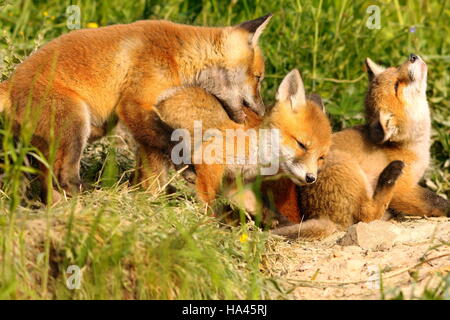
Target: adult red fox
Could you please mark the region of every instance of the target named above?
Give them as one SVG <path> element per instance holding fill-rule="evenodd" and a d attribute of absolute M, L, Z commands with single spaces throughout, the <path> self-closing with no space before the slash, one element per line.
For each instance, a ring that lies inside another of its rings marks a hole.
<path fill-rule="evenodd" d="M 246 159 L 257 155 L 261 148 L 262 130 L 274 130 L 279 138 L 279 150 L 272 148 L 268 156 L 271 163 L 279 163 L 280 170 L 276 169 L 269 175 L 275 175 L 281 172 L 287 174 L 290 180 L 299 185 L 311 183 L 315 181 L 319 167 L 328 151 L 331 143 L 331 127 L 328 119 L 320 106 L 306 97 L 302 80 L 298 71 L 294 69 L 283 80 L 278 89 L 276 98 L 277 102 L 270 111 L 262 118 L 249 114 L 248 121 L 244 124 L 237 124 L 230 119 L 216 98 L 203 89 L 194 87 L 182 87 L 170 90 L 156 106 L 155 111 L 161 120 L 161 138 L 166 131 L 165 140 L 168 146 L 175 130 L 185 129 L 188 133 L 188 141 L 181 141 L 195 146 L 189 149 L 193 154 L 201 148 L 203 155 L 210 154 L 210 159 L 205 158 L 194 164 L 196 173 L 196 186 L 199 197 L 208 204 L 212 203 L 216 198 L 222 187 L 227 187 L 234 182 L 235 177 L 239 175 L 247 182 L 261 173 L 261 167 L 269 165 L 257 158 L 254 163 L 246 162 L 231 161 L 237 153 L 238 148 L 243 147 L 243 154 Z M 196 144 L 190 140 L 195 134 L 195 121 L 201 121 L 203 131 L 214 129 L 214 136 L 209 139 L 200 140 L 201 144 Z M 256 140 L 247 139 L 239 141 L 236 135 L 228 135 L 239 131 L 248 137 L 254 132 Z M 271 140 L 267 140 L 263 145 L 276 144 Z"/>
<path fill-rule="evenodd" d="M 431 124 L 426 94 L 427 66 L 419 56 L 411 54 L 408 60 L 397 68 L 393 67 L 385 69 L 367 58 L 366 62 L 370 83 L 365 102 L 367 124 L 344 130 L 333 135 L 331 150 L 315 184 L 300 188 L 298 194 L 294 193 L 286 202 L 298 204 L 297 213 L 285 210 L 284 214 L 299 222 L 301 216 L 305 216 L 305 222 L 276 229 L 275 234 L 312 239 L 325 237 L 337 229 L 345 228 L 360 221 L 367 222 L 382 218 L 387 207 L 407 215 L 430 216 L 448 216 L 450 211 L 450 202 L 434 193 L 417 185 L 429 163 L 430 133 Z M 287 187 L 291 182 L 284 182 Z"/>
<path fill-rule="evenodd" d="M 264 62 L 258 41 L 263 30 L 271 18 L 270 14 L 255 20 L 248 21 L 232 27 L 216 28 L 183 25 L 165 21 L 140 21 L 126 25 L 116 25 L 94 29 L 77 30 L 61 36 L 45 45 L 18 66 L 9 80 L 0 85 L 0 111 L 5 109 L 13 119 L 17 131 L 27 123 L 35 131 L 31 142 L 47 156 L 49 150 L 51 131 L 57 139 L 56 158 L 53 169 L 59 185 L 69 194 L 77 192 L 81 184 L 79 173 L 80 158 L 86 143 L 104 135 L 111 120 L 118 117 L 130 131 L 139 145 L 139 177 L 145 187 L 151 185 L 155 177 L 164 180 L 166 173 L 166 160 L 160 148 L 159 135 L 154 129 L 152 110 L 160 94 L 168 88 L 183 85 L 194 85 L 204 88 L 219 99 L 232 119 L 241 123 L 246 118 L 241 105 L 246 105 L 259 114 L 264 114 L 264 106 L 259 93 L 261 81 L 264 75 Z M 43 176 L 47 176 L 45 166 L 42 166 Z M 48 184 L 43 180 L 43 189 Z"/>

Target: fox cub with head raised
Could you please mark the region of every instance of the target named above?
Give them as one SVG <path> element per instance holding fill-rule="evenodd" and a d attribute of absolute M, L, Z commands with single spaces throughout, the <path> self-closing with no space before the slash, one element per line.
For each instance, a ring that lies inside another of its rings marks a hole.
<path fill-rule="evenodd" d="M 298 200 L 295 196 L 287 201 L 299 204 L 297 219 L 302 215 L 307 219 L 300 224 L 288 226 L 278 229 L 275 233 L 288 236 L 313 239 L 324 237 L 338 228 L 345 228 L 360 221 L 367 222 L 382 218 L 387 208 L 409 215 L 428 216 L 448 216 L 450 211 L 450 202 L 418 184 L 429 164 L 430 132 L 431 123 L 426 95 L 427 65 L 419 56 L 411 54 L 406 62 L 398 67 L 384 68 L 367 59 L 366 64 L 369 77 L 369 89 L 365 99 L 366 125 L 354 127 L 334 134 L 330 153 L 316 183 L 299 189 Z"/>
<path fill-rule="evenodd" d="M 248 121 L 244 124 L 237 124 L 230 119 L 223 109 L 220 101 L 204 90 L 196 87 L 183 87 L 172 90 L 157 104 L 155 111 L 161 120 L 161 131 L 166 130 L 167 147 L 170 143 L 170 137 L 178 128 L 187 130 L 189 139 L 183 142 L 194 146 L 188 150 L 194 155 L 200 150 L 202 155 L 211 154 L 210 150 L 215 149 L 211 158 L 195 163 L 197 193 L 203 201 L 210 203 L 215 199 L 223 186 L 228 186 L 239 175 L 247 182 L 261 174 L 261 168 L 270 164 L 278 164 L 274 171 L 269 172 L 268 175 L 275 175 L 282 172 L 288 176 L 293 183 L 301 185 L 308 183 L 317 176 L 318 169 L 329 149 L 331 142 L 331 128 L 328 119 L 320 106 L 313 101 L 307 99 L 299 72 L 295 69 L 284 78 L 278 89 L 274 107 L 262 118 L 249 114 Z M 195 121 L 201 121 L 203 130 L 215 129 L 215 133 L 197 144 L 191 140 L 195 132 Z M 262 140 L 263 130 L 270 130 L 279 139 L 271 140 Z M 255 161 L 239 161 L 235 156 L 242 147 L 242 159 L 248 159 L 255 155 Z M 263 148 L 268 146 L 272 149 L 261 159 L 256 157 Z M 246 137 L 243 141 L 238 139 L 239 131 Z M 278 148 L 272 148 L 277 144 Z M 252 140 L 252 136 L 257 140 Z"/>
<path fill-rule="evenodd" d="M 140 21 L 126 25 L 116 25 L 93 29 L 76 30 L 58 37 L 35 52 L 16 68 L 10 79 L 0 85 L 0 111 L 6 110 L 14 122 L 17 131 L 26 124 L 34 131 L 32 143 L 48 157 L 52 134 L 57 138 L 56 157 L 53 170 L 58 183 L 68 194 L 77 193 L 81 184 L 79 170 L 81 154 L 87 142 L 103 136 L 111 120 L 118 118 L 128 128 L 139 145 L 139 176 L 146 188 L 156 178 L 162 181 L 158 185 L 164 184 L 166 173 L 166 160 L 160 148 L 158 134 L 155 130 L 150 112 L 162 92 L 174 86 L 191 85 L 202 87 L 220 99 L 231 118 L 240 123 L 246 118 L 241 106 L 246 105 L 259 114 L 264 114 L 264 106 L 259 92 L 264 70 L 264 60 L 257 41 L 272 15 L 268 15 L 233 27 L 215 28 L 183 25 L 165 21 Z M 43 177 L 47 177 L 47 168 L 42 164 Z M 43 190 L 48 183 L 43 181 Z"/>

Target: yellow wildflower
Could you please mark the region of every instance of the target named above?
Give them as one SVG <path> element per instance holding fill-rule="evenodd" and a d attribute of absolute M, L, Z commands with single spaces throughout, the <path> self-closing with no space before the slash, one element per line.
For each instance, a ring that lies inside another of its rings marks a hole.
<path fill-rule="evenodd" d="M 87 28 L 97 28 L 99 27 L 97 23 L 95 22 L 90 22 L 87 24 Z"/>
<path fill-rule="evenodd" d="M 247 242 L 248 238 L 248 234 L 247 233 L 243 233 L 240 237 L 240 239 L 239 239 L 241 243 L 243 243 Z"/>

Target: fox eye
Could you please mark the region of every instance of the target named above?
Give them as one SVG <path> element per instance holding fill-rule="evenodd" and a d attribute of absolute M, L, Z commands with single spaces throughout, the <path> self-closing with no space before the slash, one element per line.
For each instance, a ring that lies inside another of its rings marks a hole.
<path fill-rule="evenodd" d="M 325 156 L 320 156 L 319 159 L 321 161 L 325 159 Z"/>
<path fill-rule="evenodd" d="M 261 81 L 262 75 L 255 75 L 255 78 L 258 80 L 256 81 Z"/>
<path fill-rule="evenodd" d="M 307 149 L 307 147 L 302 142 L 298 141 L 297 140 L 297 145 L 298 143 L 299 147 L 306 151 Z"/>

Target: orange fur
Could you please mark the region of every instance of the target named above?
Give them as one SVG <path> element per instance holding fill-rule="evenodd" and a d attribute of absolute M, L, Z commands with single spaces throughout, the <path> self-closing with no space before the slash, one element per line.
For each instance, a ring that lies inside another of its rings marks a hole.
<path fill-rule="evenodd" d="M 448 216 L 450 211 L 450 202 L 419 186 L 418 183 L 428 165 L 430 126 L 429 112 L 425 94 L 426 82 L 426 65 L 419 57 L 412 55 L 409 60 L 397 68 L 382 69 L 368 60 L 370 84 L 366 100 L 366 116 L 367 124 L 344 130 L 333 135 L 331 151 L 316 184 L 300 188 L 296 195 L 290 195 L 289 203 L 300 203 L 300 208 L 295 219 L 288 215 L 291 221 L 296 222 L 302 215 L 307 219 L 303 224 L 283 228 L 274 232 L 281 235 L 313 239 L 325 237 L 337 229 L 341 229 L 359 221 L 368 222 L 381 218 L 388 207 L 405 214 L 424 216 Z M 281 206 L 279 212 L 286 215 Z"/>
<path fill-rule="evenodd" d="M 9 84 L 6 80 L 5 82 L 0 83 L 0 112 L 3 112 L 9 108 L 9 94 L 8 96 L 9 88 Z"/>
<path fill-rule="evenodd" d="M 278 101 L 271 111 L 261 119 L 251 112 L 247 112 L 247 122 L 243 124 L 238 124 L 230 120 L 219 102 L 207 92 L 199 88 L 187 87 L 176 90 L 156 107 L 156 111 L 163 124 L 167 126 L 172 130 L 183 128 L 188 130 L 193 137 L 193 124 L 195 120 L 203 122 L 203 131 L 214 128 L 218 130 L 225 138 L 227 129 L 242 130 L 245 134 L 251 129 L 278 129 L 281 137 L 280 148 L 285 151 L 278 155 L 281 166 L 281 171 L 285 173 L 294 181 L 299 184 L 305 183 L 305 173 L 316 175 L 324 155 L 328 152 L 331 141 L 331 128 L 327 117 L 316 103 L 305 99 L 303 84 L 297 70 L 293 70 L 283 81 L 278 91 Z M 242 174 L 245 181 L 253 179 L 258 173 L 258 165 L 253 166 L 248 164 L 242 165 L 226 163 L 226 158 L 232 147 L 237 151 L 236 135 L 221 141 L 206 141 L 199 147 L 205 150 L 210 144 L 218 143 L 220 149 L 225 151 L 214 159 L 214 163 L 204 163 L 195 164 L 195 169 L 197 176 L 196 186 L 199 197 L 207 203 L 213 203 L 223 183 L 228 184 L 232 183 L 236 174 Z M 245 151 L 246 156 L 255 151 L 250 144 L 246 142 Z"/>
<path fill-rule="evenodd" d="M 163 185 L 166 167 L 165 158 L 160 149 L 159 132 L 155 127 L 153 109 L 160 95 L 166 90 L 175 86 L 196 84 L 201 85 L 216 82 L 212 89 L 220 91 L 226 83 L 221 83 L 223 77 L 226 81 L 230 73 L 241 76 L 236 83 L 231 83 L 230 100 L 224 97 L 225 103 L 236 120 L 240 120 L 242 100 L 249 101 L 250 107 L 261 113 L 263 105 L 259 95 L 260 80 L 264 72 L 264 61 L 257 43 L 258 38 L 270 15 L 234 27 L 216 28 L 183 25 L 165 21 L 140 21 L 126 25 L 116 25 L 94 29 L 77 30 L 61 36 L 45 45 L 19 65 L 7 83 L 0 84 L 0 111 L 6 108 L 18 127 L 29 127 L 34 133 L 32 143 L 47 156 L 52 129 L 58 140 L 57 167 L 55 174 L 59 183 L 67 193 L 74 193 L 80 187 L 79 162 L 82 151 L 88 141 L 92 141 L 105 134 L 107 125 L 111 118 L 118 117 L 139 144 L 138 159 L 145 167 L 139 167 L 140 179 L 145 187 L 153 184 L 153 180 L 159 176 L 158 186 Z"/>
<path fill-rule="evenodd" d="M 300 223 L 301 219 L 299 203 L 298 199 L 297 186 L 293 183 L 287 179 L 283 178 L 274 181 L 264 182 L 262 188 L 262 193 L 267 197 L 269 202 L 269 207 L 271 204 L 275 208 L 278 213 L 287 218 L 289 222 L 296 223 Z"/>

